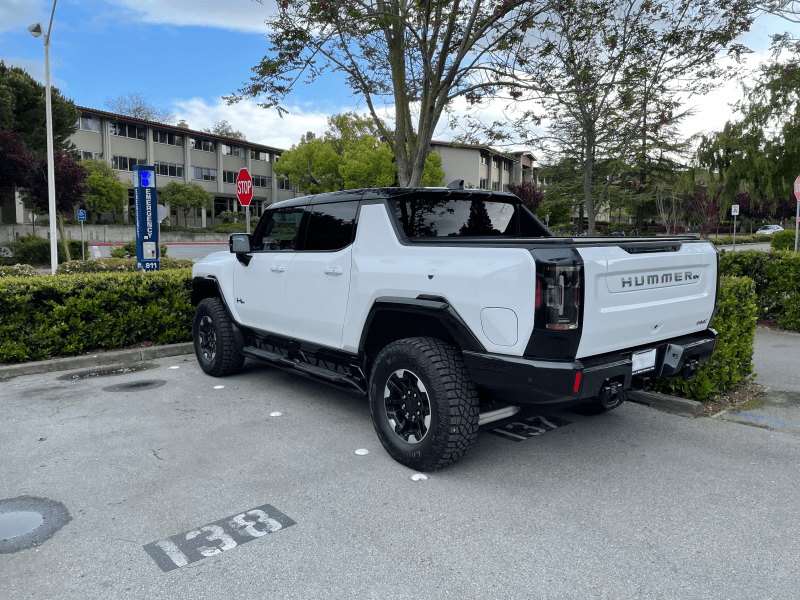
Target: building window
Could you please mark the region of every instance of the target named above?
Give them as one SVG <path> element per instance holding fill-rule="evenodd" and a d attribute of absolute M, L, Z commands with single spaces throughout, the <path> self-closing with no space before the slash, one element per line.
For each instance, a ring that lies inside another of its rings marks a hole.
<path fill-rule="evenodd" d="M 508 184 L 504 184 L 503 186 L 503 190 L 504 192 L 508 192 L 509 191 L 509 187 Z"/>
<path fill-rule="evenodd" d="M 112 168 L 122 171 L 133 171 L 135 166 L 138 164 L 143 164 L 145 163 L 144 159 L 130 158 L 128 157 L 112 156 Z"/>
<path fill-rule="evenodd" d="M 211 140 L 200 138 L 190 138 L 190 148 L 192 149 L 209 152 L 215 152 L 215 143 Z"/>
<path fill-rule="evenodd" d="M 109 124 L 110 135 L 122 137 L 127 137 L 135 139 L 146 140 L 146 128 L 127 123 L 111 121 Z"/>
<path fill-rule="evenodd" d="M 480 163 L 483 165 L 487 164 L 488 160 L 488 157 L 485 155 L 481 155 L 480 159 Z"/>
<path fill-rule="evenodd" d="M 280 190 L 285 190 L 290 191 L 293 189 L 291 184 L 289 180 L 287 179 L 279 179 L 277 182 L 277 188 Z"/>
<path fill-rule="evenodd" d="M 82 130 L 97 132 L 99 133 L 101 130 L 100 118 L 85 113 L 76 121 L 76 127 Z"/>
<path fill-rule="evenodd" d="M 242 148 L 238 146 L 234 146 L 226 144 L 222 144 L 222 152 L 224 155 L 228 155 L 236 157 L 244 157 L 244 153 Z"/>
<path fill-rule="evenodd" d="M 492 159 L 492 167 L 495 169 L 499 168 L 499 161 L 496 157 Z"/>
<path fill-rule="evenodd" d="M 269 156 L 267 152 L 262 151 L 250 150 L 250 156 L 252 160 L 269 161 Z"/>
<path fill-rule="evenodd" d="M 193 167 L 193 174 L 192 178 L 196 180 L 209 181 L 217 181 L 217 170 L 213 169 L 197 167 Z"/>
<path fill-rule="evenodd" d="M 500 189 L 500 182 L 498 181 L 493 181 L 492 184 L 492 190 L 497 191 L 501 190 Z"/>
<path fill-rule="evenodd" d="M 172 177 L 184 177 L 184 164 L 177 164 L 161 162 L 154 162 L 154 164 L 157 174 Z"/>
<path fill-rule="evenodd" d="M 237 179 L 238 173 L 231 171 L 223 171 L 223 182 L 226 183 L 235 184 Z"/>
<path fill-rule="evenodd" d="M 480 181 L 479 185 L 479 189 L 488 189 L 488 180 L 485 178 L 481 178 Z"/>
<path fill-rule="evenodd" d="M 504 161 L 503 164 L 503 170 L 508 172 L 509 170 L 510 172 L 510 163 L 506 161 Z"/>
<path fill-rule="evenodd" d="M 266 188 L 271 187 L 271 178 L 264 176 L 252 176 L 253 187 L 257 187 Z"/>
<path fill-rule="evenodd" d="M 153 130 L 153 141 L 157 143 L 172 145 L 180 147 L 182 146 L 182 135 L 171 132 L 160 130 Z"/>

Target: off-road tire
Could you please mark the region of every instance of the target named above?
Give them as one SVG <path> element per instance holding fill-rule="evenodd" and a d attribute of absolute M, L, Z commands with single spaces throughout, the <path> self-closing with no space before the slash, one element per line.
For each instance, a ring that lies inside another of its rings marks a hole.
<path fill-rule="evenodd" d="M 235 334 L 234 327 L 225 310 L 219 298 L 207 298 L 198 303 L 193 322 L 193 341 L 196 355 L 198 362 L 205 373 L 217 377 L 233 374 L 239 371 L 242 367 L 245 359 L 241 337 Z"/>
<path fill-rule="evenodd" d="M 469 450 L 476 440 L 478 432 L 479 406 L 478 394 L 460 355 L 452 346 L 433 338 L 408 338 L 391 343 L 380 352 L 374 362 L 370 378 L 369 399 L 374 428 L 386 451 L 399 463 L 419 471 L 432 471 L 456 462 Z M 387 413 L 387 394 L 390 379 L 407 370 L 422 383 L 430 408 L 430 423 L 424 436 L 420 441 L 406 442 L 398 432 L 397 422 L 394 428 Z"/>

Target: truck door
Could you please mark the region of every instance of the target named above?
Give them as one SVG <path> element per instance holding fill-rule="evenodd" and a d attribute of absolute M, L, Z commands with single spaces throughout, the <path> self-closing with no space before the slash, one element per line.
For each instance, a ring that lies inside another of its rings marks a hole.
<path fill-rule="evenodd" d="M 237 314 L 240 322 L 247 326 L 272 332 L 289 334 L 286 316 L 286 285 L 289 266 L 297 255 L 296 246 L 305 207 L 292 207 L 267 211 L 261 218 L 252 239 L 252 258 L 247 266 L 239 262 L 235 265 L 233 280 L 234 299 L 231 307 Z"/>
<path fill-rule="evenodd" d="M 292 261 L 287 280 L 287 310 L 292 326 L 293 337 L 335 348 L 341 348 L 343 328 L 350 287 L 352 258 L 352 245 L 355 235 L 355 225 L 359 201 L 342 202 L 308 206 L 310 213 L 303 248 Z"/>

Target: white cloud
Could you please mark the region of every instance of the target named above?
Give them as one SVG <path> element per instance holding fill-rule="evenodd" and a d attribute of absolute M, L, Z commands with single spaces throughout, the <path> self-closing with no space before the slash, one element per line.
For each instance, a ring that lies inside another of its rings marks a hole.
<path fill-rule="evenodd" d="M 45 83 L 45 77 L 44 60 L 40 61 L 16 58 L 4 58 L 2 59 L 7 67 L 13 66 L 22 68 L 37 81 L 44 85 Z M 51 86 L 59 89 L 62 93 L 68 88 L 67 83 L 63 80 L 53 76 L 54 70 L 58 67 L 58 63 L 51 61 Z"/>
<path fill-rule="evenodd" d="M 203 26 L 259 33 L 267 33 L 264 21 L 275 9 L 274 0 L 264 0 L 264 4 L 251 0 L 106 0 L 111 4 L 122 9 L 117 17 L 149 23 L 179 26 Z"/>
<path fill-rule="evenodd" d="M 333 112 L 325 112 L 299 106 L 286 106 L 290 113 L 281 118 L 275 110 L 262 108 L 252 101 L 243 101 L 229 106 L 221 97 L 210 104 L 204 99 L 173 100 L 173 110 L 180 119 L 185 119 L 190 129 L 199 130 L 210 127 L 215 121 L 227 120 L 233 128 L 245 134 L 247 140 L 287 150 L 294 144 L 299 143 L 301 136 L 310 130 L 320 136 L 327 128 L 327 119 L 331 114 L 355 110 L 351 107 L 343 107 Z"/>
<path fill-rule="evenodd" d="M 3 0 L 0 3 L 0 32 L 18 30 L 23 31 L 23 28 L 35 23 L 41 21 L 46 30 L 48 25 L 49 17 L 49 10 L 45 8 L 45 3 L 40 0 Z"/>

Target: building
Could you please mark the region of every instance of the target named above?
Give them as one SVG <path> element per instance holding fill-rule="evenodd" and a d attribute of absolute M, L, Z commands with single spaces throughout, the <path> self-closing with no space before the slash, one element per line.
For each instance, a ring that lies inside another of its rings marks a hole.
<path fill-rule="evenodd" d="M 463 179 L 466 187 L 507 191 L 509 183 L 520 184 L 524 181 L 535 181 L 536 171 L 534 166 L 535 158 L 531 152 L 525 151 L 502 153 L 487 146 L 462 144 L 447 142 L 431 141 L 431 149 L 442 158 L 442 168 L 445 173 L 445 184 L 458 179 Z"/>
<path fill-rule="evenodd" d="M 70 138 L 82 158 L 104 160 L 116 170 L 121 182 L 131 185 L 133 167 L 138 164 L 153 165 L 156 169 L 157 190 L 172 182 L 198 184 L 214 196 L 214 210 L 195 215 L 189 214 L 188 226 L 205 226 L 217 223 L 220 212 L 241 210 L 236 195 L 236 179 L 241 168 L 247 167 L 253 181 L 253 198 L 251 204 L 251 215 L 260 216 L 267 205 L 277 201 L 292 198 L 297 195 L 288 180 L 273 176 L 273 166 L 284 150 L 251 142 L 224 137 L 190 129 L 183 120 L 177 125 L 167 125 L 84 107 L 78 107 L 82 113 L 75 132 Z M 21 201 L 17 198 L 16 223 L 27 222 Z M 184 216 L 171 210 L 171 225 L 184 225 Z M 131 210 L 123 212 L 123 219 L 133 218 Z M 133 187 L 129 191 L 129 205 L 133 204 Z"/>

